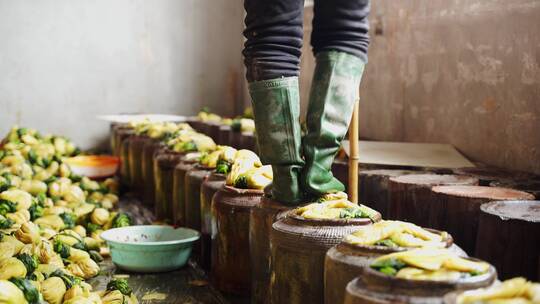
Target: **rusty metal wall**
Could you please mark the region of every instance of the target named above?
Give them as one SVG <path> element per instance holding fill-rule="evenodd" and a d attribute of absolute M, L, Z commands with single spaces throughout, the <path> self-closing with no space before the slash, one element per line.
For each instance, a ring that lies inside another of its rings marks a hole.
<path fill-rule="evenodd" d="M 360 136 L 368 138 L 382 140 L 451 143 L 471 159 L 496 166 L 540 173 L 540 0 L 410 0 L 397 1 L 389 0 L 374 0 L 372 4 L 370 61 L 362 83 L 361 94 Z M 301 82 L 304 109 L 313 66 L 313 58 L 306 46 L 302 65 L 304 69 Z M 305 18 L 308 23 L 311 16 L 308 11 Z"/>

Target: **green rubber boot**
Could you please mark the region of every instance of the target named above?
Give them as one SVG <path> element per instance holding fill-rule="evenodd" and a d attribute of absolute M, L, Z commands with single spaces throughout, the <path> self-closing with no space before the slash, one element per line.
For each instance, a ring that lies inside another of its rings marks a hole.
<path fill-rule="evenodd" d="M 345 190 L 345 186 L 332 175 L 331 168 L 334 158 L 340 147 L 341 142 L 346 134 L 349 126 L 355 102 L 358 98 L 359 86 L 364 68 L 364 64 L 359 58 L 344 52 L 330 51 L 316 54 L 316 66 L 310 94 L 307 117 L 307 131 L 302 144 L 306 163 L 301 176 L 302 189 L 310 194 L 319 197 L 325 194 Z"/>
<path fill-rule="evenodd" d="M 282 78 L 253 82 L 249 84 L 249 89 L 252 100 L 259 152 L 262 163 L 272 165 L 273 173 L 273 182 L 271 186 L 271 195 L 273 199 L 288 205 L 295 205 L 304 201 L 299 184 L 299 176 L 304 164 L 301 154 L 301 139 L 299 117 L 299 89 L 297 77 Z"/>

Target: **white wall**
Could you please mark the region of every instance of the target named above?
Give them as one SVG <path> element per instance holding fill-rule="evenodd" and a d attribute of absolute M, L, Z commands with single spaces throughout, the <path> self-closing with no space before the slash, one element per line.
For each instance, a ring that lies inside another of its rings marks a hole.
<path fill-rule="evenodd" d="M 208 105 L 217 112 L 230 115 L 235 109 L 234 103 L 240 98 L 243 82 L 242 58 L 241 60 L 243 12 L 242 0 L 0 0 L 0 133 L 4 134 L 13 123 L 73 137 L 82 147 L 93 147 L 107 137 L 108 125 L 93 118 L 98 114 L 128 112 L 149 112 L 193 114 L 203 105 Z"/>

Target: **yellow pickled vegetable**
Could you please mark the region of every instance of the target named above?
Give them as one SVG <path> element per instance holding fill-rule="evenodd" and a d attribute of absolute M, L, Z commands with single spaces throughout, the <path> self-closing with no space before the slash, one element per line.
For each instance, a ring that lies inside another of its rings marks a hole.
<path fill-rule="evenodd" d="M 256 154 L 251 151 L 247 150 L 238 150 L 235 155 L 234 161 L 232 165 L 231 169 L 226 179 L 226 184 L 234 187 L 238 183 L 237 179 L 243 174 L 245 180 L 245 174 L 252 169 L 254 169 L 262 166 L 261 162 L 259 158 Z M 241 181 L 241 184 L 245 186 L 241 186 L 238 188 L 247 188 L 247 181 Z"/>
<path fill-rule="evenodd" d="M 371 225 L 363 227 L 351 234 L 345 237 L 345 241 L 351 244 L 366 245 L 377 245 L 395 247 L 406 247 L 410 248 L 421 247 L 428 247 L 443 248 L 447 246 L 444 240 L 446 233 L 438 234 L 428 231 L 414 224 L 400 221 L 381 221 Z"/>
<path fill-rule="evenodd" d="M 91 217 L 92 224 L 93 223 L 102 226 L 102 225 L 106 224 L 109 219 L 109 213 L 106 209 L 102 208 L 97 208 L 92 212 Z"/>
<path fill-rule="evenodd" d="M 4 260 L 8 258 L 13 257 L 15 254 L 15 246 L 13 243 L 7 242 L 0 242 L 0 263 Z"/>
<path fill-rule="evenodd" d="M 19 253 L 22 249 L 24 247 L 24 243 L 23 243 L 13 236 L 9 235 L 4 235 L 2 239 L 2 243 L 9 243 L 13 245 L 15 250 L 15 255 Z"/>
<path fill-rule="evenodd" d="M 26 244 L 32 244 L 36 243 L 40 240 L 40 236 L 39 227 L 32 222 L 27 222 L 23 224 L 22 224 L 20 228 L 14 233 L 15 237 L 20 241 Z"/>
<path fill-rule="evenodd" d="M 86 279 L 92 278 L 98 274 L 100 269 L 98 264 L 90 258 L 84 258 L 74 261 L 66 266 L 66 270 L 72 274 L 72 275 Z"/>
<path fill-rule="evenodd" d="M 427 280 L 447 280 L 454 281 L 459 279 L 482 274 L 487 273 L 490 266 L 484 262 L 465 259 L 446 249 L 428 248 L 409 250 L 390 254 L 379 257 L 372 262 L 371 267 L 386 274 L 408 279 Z"/>
<path fill-rule="evenodd" d="M 14 213 L 10 213 L 6 214 L 6 218 L 10 219 L 16 223 L 17 224 L 21 225 L 29 221 L 30 221 L 31 216 L 28 210 L 24 209 L 17 211 Z"/>
<path fill-rule="evenodd" d="M 378 213 L 372 209 L 368 208 L 367 206 L 354 204 L 346 199 L 340 198 L 344 196 L 340 195 L 338 199 L 325 201 L 318 203 L 313 203 L 296 209 L 296 214 L 305 218 L 312 219 L 337 219 L 360 218 L 372 218 L 373 221 L 378 214 Z"/>
<path fill-rule="evenodd" d="M 0 280 L 7 280 L 11 278 L 23 278 L 26 276 L 27 272 L 25 265 L 18 259 L 13 257 L 3 260 L 0 264 Z"/>
<path fill-rule="evenodd" d="M 5 304 L 26 304 L 28 303 L 25 298 L 23 292 L 14 284 L 9 281 L 5 280 L 0 280 L 0 303 Z"/>
<path fill-rule="evenodd" d="M 212 152 L 206 155 L 201 158 L 201 165 L 202 165 L 209 168 L 215 168 L 219 159 L 220 155 L 224 152 L 218 148 L 218 150 Z"/>
<path fill-rule="evenodd" d="M 11 190 L 7 190 L 1 193 L 0 194 L 0 199 L 6 200 L 11 202 L 16 203 L 16 210 L 29 209 L 32 204 L 32 196 L 28 192 L 21 190 L 17 189 L 13 189 Z"/>
<path fill-rule="evenodd" d="M 505 303 L 528 303 L 533 304 L 540 303 L 540 284 L 529 282 L 525 279 L 520 277 L 517 277 L 489 287 L 475 290 L 465 291 L 457 297 L 457 304 L 482 304 Z"/>
<path fill-rule="evenodd" d="M 397 278 L 402 278 L 412 280 L 420 280 L 443 281 L 457 281 L 462 277 L 462 273 L 458 271 L 444 269 L 440 269 L 433 271 L 428 271 L 423 269 L 406 267 L 398 271 L 396 275 Z"/>
<path fill-rule="evenodd" d="M 62 279 L 58 277 L 50 277 L 42 282 L 41 285 L 40 292 L 42 293 L 43 297 L 48 303 L 53 304 L 61 304 L 65 293 L 67 289 Z"/>
<path fill-rule="evenodd" d="M 35 220 L 34 221 L 39 227 L 52 229 L 56 231 L 59 231 L 64 228 L 65 224 L 60 216 L 55 214 L 50 214 L 52 215 L 46 215 Z"/>

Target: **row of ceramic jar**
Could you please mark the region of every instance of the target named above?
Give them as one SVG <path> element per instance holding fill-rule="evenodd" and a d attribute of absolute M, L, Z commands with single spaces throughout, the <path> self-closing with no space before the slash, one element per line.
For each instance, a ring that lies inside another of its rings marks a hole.
<path fill-rule="evenodd" d="M 213 284 L 222 291 L 239 294 L 251 294 L 253 303 L 343 303 L 347 294 L 347 303 L 392 303 L 398 301 L 406 303 L 441 303 L 445 293 L 457 290 L 471 289 L 488 286 L 494 281 L 496 276 L 493 267 L 487 275 L 458 283 L 452 282 L 412 281 L 388 277 L 366 267 L 375 257 L 401 249 L 382 248 L 378 246 L 356 246 L 341 241 L 344 236 L 372 222 L 368 219 L 347 219 L 317 220 L 304 218 L 280 204 L 264 197 L 262 191 L 236 188 L 225 186 L 225 177 L 184 158 L 184 154 L 172 152 L 150 138 L 131 134 L 129 128 L 115 126 L 112 133 L 118 154 L 123 160 L 122 177 L 132 188 L 141 190 L 147 204 L 153 205 L 157 218 L 199 230 L 202 234 L 201 246 L 195 249 L 194 255 L 205 268 L 209 269 Z M 448 246 L 460 252 L 449 237 Z"/>

